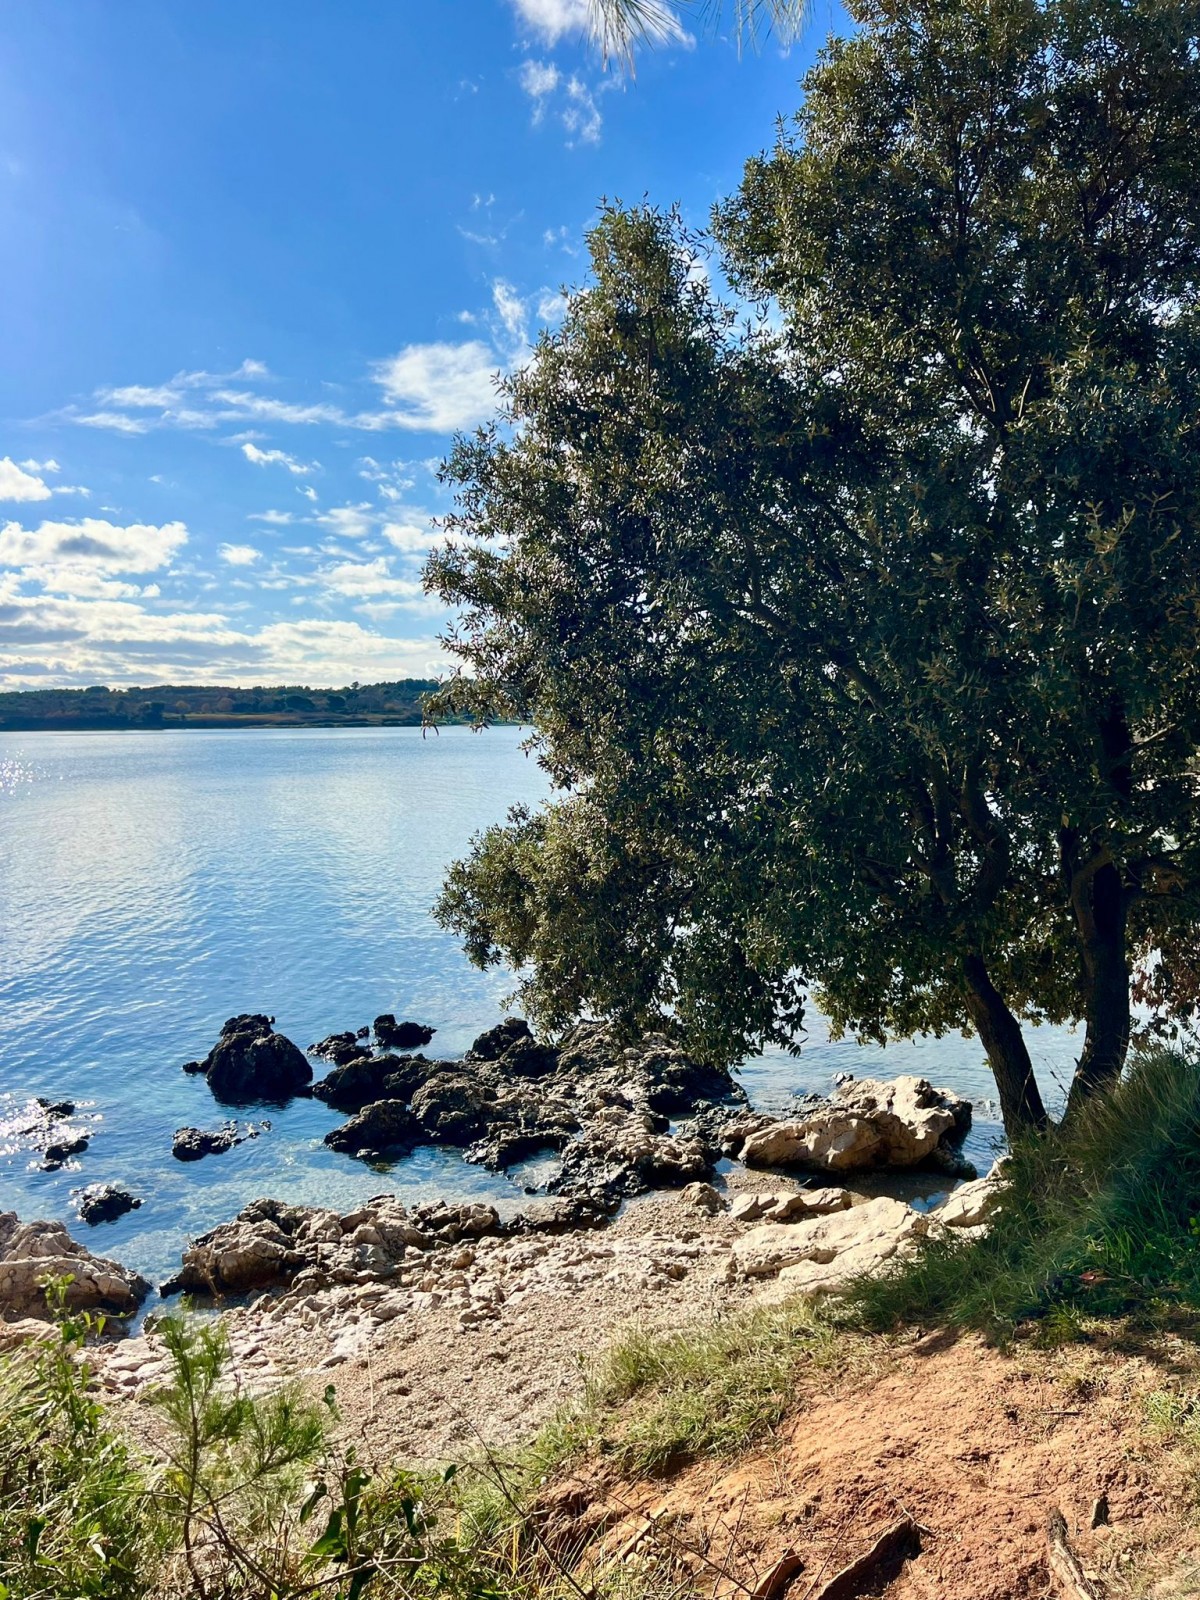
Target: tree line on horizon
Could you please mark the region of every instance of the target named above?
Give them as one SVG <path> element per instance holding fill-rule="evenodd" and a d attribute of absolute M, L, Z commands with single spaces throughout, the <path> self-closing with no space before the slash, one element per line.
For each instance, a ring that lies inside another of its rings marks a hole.
<path fill-rule="evenodd" d="M 404 679 L 370 684 L 354 683 L 337 689 L 295 685 L 236 687 L 217 685 L 174 685 L 68 688 L 0 691 L 0 730 L 35 731 L 39 729 L 133 727 L 340 724 L 421 725 L 426 699 L 439 687 L 434 679 Z"/>

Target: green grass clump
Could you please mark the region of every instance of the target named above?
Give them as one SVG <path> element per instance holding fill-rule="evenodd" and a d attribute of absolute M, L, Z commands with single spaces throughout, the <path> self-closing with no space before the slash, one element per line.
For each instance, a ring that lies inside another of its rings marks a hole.
<path fill-rule="evenodd" d="M 878 1331 L 911 1322 L 978 1329 L 1003 1342 L 1026 1324 L 1046 1343 L 1066 1342 L 1080 1335 L 1092 1319 L 1134 1316 L 1162 1322 L 1181 1308 L 1200 1309 L 1200 1063 L 1162 1048 L 1138 1055 L 1114 1093 L 1088 1107 L 1074 1126 L 1027 1138 L 1014 1148 L 1005 1174 L 1011 1183 L 987 1236 L 968 1242 L 934 1238 L 892 1273 L 855 1285 L 840 1312 L 847 1324 Z"/>

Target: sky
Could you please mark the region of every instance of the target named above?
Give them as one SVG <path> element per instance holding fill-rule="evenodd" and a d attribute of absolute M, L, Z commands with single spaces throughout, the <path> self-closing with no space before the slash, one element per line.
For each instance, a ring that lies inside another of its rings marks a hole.
<path fill-rule="evenodd" d="M 337 685 L 444 673 L 451 663 L 438 638 L 449 617 L 421 588 L 421 568 L 449 502 L 435 474 L 455 435 L 492 415 L 495 375 L 526 359 L 539 330 L 561 318 L 564 292 L 586 283 L 585 234 L 602 199 L 674 205 L 697 225 L 800 102 L 799 80 L 837 18 L 828 0 L 790 51 L 771 38 L 741 50 L 726 15 L 689 7 L 668 42 L 639 52 L 634 75 L 606 69 L 581 29 L 587 0 L 119 0 L 5 0 L 0 58 L 0 688 L 192 683 Z"/>

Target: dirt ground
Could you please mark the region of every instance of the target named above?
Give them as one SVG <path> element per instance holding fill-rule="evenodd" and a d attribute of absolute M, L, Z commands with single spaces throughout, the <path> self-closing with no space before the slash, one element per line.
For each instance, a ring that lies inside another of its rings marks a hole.
<path fill-rule="evenodd" d="M 1200 1593 L 1200 1543 L 1192 1530 L 1196 1488 L 1190 1463 L 1146 1433 L 1145 1396 L 1198 1378 L 1196 1355 L 1186 1345 L 1141 1356 L 1083 1349 L 1003 1355 L 976 1340 L 934 1334 L 897 1353 L 880 1375 L 809 1399 L 765 1446 L 731 1462 L 700 1462 L 665 1481 L 621 1483 L 586 1473 L 551 1491 L 546 1508 L 551 1537 L 570 1539 L 572 1529 L 603 1529 L 589 1560 L 644 1559 L 713 1596 L 759 1595 L 761 1600 L 809 1600 L 904 1516 L 917 1523 L 919 1548 L 892 1577 L 880 1573 L 845 1592 L 913 1600 L 1040 1600 L 1057 1592 L 1047 1568 L 1047 1522 L 1060 1509 L 1079 1560 L 1105 1595 L 1181 1596 Z M 771 1588 L 771 1570 L 791 1555 L 800 1566 L 790 1581 Z"/>

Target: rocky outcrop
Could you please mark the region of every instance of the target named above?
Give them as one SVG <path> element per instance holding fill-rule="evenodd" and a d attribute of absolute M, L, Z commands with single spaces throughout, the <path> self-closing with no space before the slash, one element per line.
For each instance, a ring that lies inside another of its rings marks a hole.
<path fill-rule="evenodd" d="M 731 1277 L 776 1279 L 780 1296 L 794 1294 L 814 1296 L 839 1290 L 853 1277 L 878 1271 L 927 1232 L 929 1216 L 895 1199 L 880 1197 L 857 1206 L 790 1223 L 768 1222 L 751 1228 L 734 1246 L 729 1269 Z"/>
<path fill-rule="evenodd" d="M 345 1114 L 357 1112 L 377 1099 L 400 1098 L 408 1102 L 430 1073 L 440 1068 L 457 1071 L 460 1064 L 453 1062 L 433 1062 L 420 1055 L 374 1055 L 362 1053 L 360 1046 L 359 1053 L 339 1065 L 312 1088 L 312 1095 Z"/>
<path fill-rule="evenodd" d="M 224 1224 L 195 1240 L 184 1252 L 181 1271 L 161 1287 L 163 1296 L 183 1291 L 213 1295 L 238 1295 L 268 1288 L 290 1288 L 307 1291 L 339 1284 L 367 1283 L 388 1279 L 412 1256 L 494 1235 L 538 1231 L 536 1218 L 516 1218 L 503 1225 L 493 1207 L 476 1204 L 449 1205 L 441 1201 L 409 1210 L 390 1194 L 344 1216 L 327 1209 L 294 1206 L 264 1198 L 245 1208 L 232 1223 Z M 543 1226 L 551 1233 L 581 1224 L 587 1211 L 565 1212 L 560 1201 L 558 1215 L 548 1215 Z"/>
<path fill-rule="evenodd" d="M 403 1051 L 417 1050 L 428 1044 L 434 1036 L 436 1029 L 407 1020 L 398 1022 L 392 1013 L 376 1016 L 373 1026 L 376 1041 L 384 1049 L 392 1048 Z"/>
<path fill-rule="evenodd" d="M 364 1041 L 369 1035 L 368 1028 L 357 1031 L 346 1031 L 330 1035 L 309 1047 L 309 1054 L 333 1061 L 336 1065 L 340 1066 L 363 1055 L 368 1051 Z"/>
<path fill-rule="evenodd" d="M 748 1166 L 805 1168 L 838 1173 L 931 1166 L 958 1173 L 966 1168 L 958 1149 L 970 1126 L 971 1104 L 916 1077 L 901 1077 L 886 1083 L 874 1080 L 852 1081 L 839 1087 L 833 1099 L 811 1113 L 792 1120 L 777 1121 L 748 1134 L 741 1143 L 739 1155 Z"/>
<path fill-rule="evenodd" d="M 113 1221 L 135 1209 L 139 1208 L 143 1202 L 122 1185 L 96 1183 L 86 1187 L 75 1194 L 77 1213 L 82 1221 L 90 1225 Z"/>
<path fill-rule="evenodd" d="M 274 1018 L 263 1014 L 243 1014 L 225 1021 L 216 1044 L 203 1061 L 185 1064 L 185 1071 L 203 1072 L 215 1097 L 228 1104 L 248 1104 L 264 1101 L 279 1103 L 308 1091 L 313 1075 L 311 1066 L 296 1045 L 273 1029 Z"/>
<path fill-rule="evenodd" d="M 348 1121 L 325 1136 L 324 1142 L 330 1149 L 368 1159 L 395 1157 L 408 1154 L 427 1137 L 421 1124 L 402 1100 L 388 1099 L 372 1102 Z"/>
<path fill-rule="evenodd" d="M 656 1188 L 679 1188 L 712 1175 L 714 1169 L 710 1150 L 698 1140 L 671 1138 L 663 1129 L 662 1119 L 607 1106 L 591 1120 L 585 1133 L 565 1148 L 560 1171 L 549 1185 L 550 1192 L 560 1194 L 590 1194 L 611 1202 Z"/>
<path fill-rule="evenodd" d="M 65 1306 L 72 1311 L 94 1311 L 119 1316 L 132 1315 L 151 1288 L 141 1277 L 109 1259 L 97 1257 L 73 1239 L 61 1223 L 48 1221 L 21 1222 L 15 1213 L 0 1213 L 0 1316 L 6 1320 L 49 1317 L 44 1286 L 49 1279 L 71 1279 L 65 1290 Z"/>
<path fill-rule="evenodd" d="M 53 1171 L 60 1169 L 73 1157 L 85 1153 L 90 1143 L 90 1134 L 82 1133 L 65 1138 L 57 1139 L 46 1145 L 41 1164 L 42 1170 Z"/>
<path fill-rule="evenodd" d="M 421 1124 L 431 1142 L 466 1147 L 482 1134 L 488 1126 L 490 1105 L 497 1097 L 495 1089 L 472 1074 L 454 1068 L 434 1072 L 412 1096 L 412 1112 Z"/>

